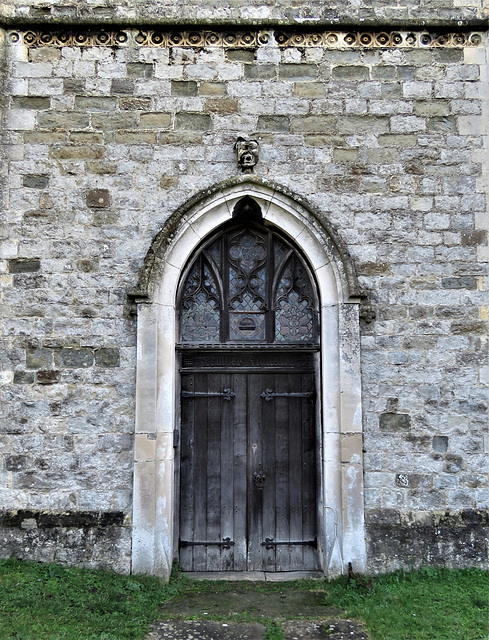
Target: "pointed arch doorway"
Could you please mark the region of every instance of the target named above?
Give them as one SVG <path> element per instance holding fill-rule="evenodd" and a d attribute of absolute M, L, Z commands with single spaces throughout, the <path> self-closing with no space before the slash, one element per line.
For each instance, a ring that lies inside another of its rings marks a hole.
<path fill-rule="evenodd" d="M 177 296 L 180 332 L 177 353 L 181 379 L 181 404 L 179 496 L 179 560 L 185 571 L 286 571 L 318 569 L 317 486 L 318 470 L 316 420 L 318 333 L 318 300 L 314 279 L 303 257 L 288 239 L 263 224 L 257 203 L 247 196 L 235 205 L 232 222 L 200 246 L 184 273 Z"/>
<path fill-rule="evenodd" d="M 208 357 L 214 348 L 215 356 L 247 353 L 250 358 L 254 349 L 233 338 L 232 331 L 257 337 L 255 357 L 277 353 L 275 365 L 284 366 L 279 352 L 301 353 L 305 359 L 291 379 L 313 379 L 315 389 L 279 386 L 291 372 L 269 370 L 263 361 L 259 371 L 236 365 L 229 371 L 206 372 L 205 393 L 209 392 L 210 376 L 249 376 L 236 381 L 236 388 L 245 390 L 240 401 L 246 403 L 246 414 L 278 407 L 281 397 L 266 401 L 267 389 L 272 393 L 316 393 L 313 404 L 315 475 L 314 484 L 315 521 L 311 528 L 311 538 L 278 540 L 284 529 L 259 528 L 253 541 L 250 525 L 257 510 L 246 496 L 246 524 L 237 535 L 246 541 L 246 559 L 251 545 L 259 546 L 261 554 L 253 556 L 248 568 L 268 566 L 266 542 L 284 542 L 288 545 L 270 545 L 274 551 L 275 571 L 284 567 L 304 568 L 304 559 L 290 561 L 290 542 L 308 542 L 317 537 L 316 545 L 296 545 L 314 554 L 316 565 L 330 576 L 340 573 L 348 560 L 359 570 L 365 569 L 361 404 L 358 311 L 359 295 L 353 264 L 339 235 L 325 218 L 307 204 L 274 183 L 246 176 L 209 189 L 204 196 L 193 198 L 171 216 L 153 242 L 142 269 L 137 290 L 131 293 L 138 310 L 138 323 L 133 517 L 132 522 L 132 571 L 154 574 L 168 580 L 173 560 L 186 547 L 181 542 L 210 542 L 181 534 L 180 487 L 183 445 L 180 424 L 201 411 L 185 409 L 181 392 L 204 392 L 204 387 L 185 387 L 190 373 L 183 360 L 194 348 L 181 339 L 179 310 L 183 304 L 182 287 L 206 242 L 240 221 L 232 216 L 237 204 L 244 199 L 252 209 L 260 208 L 261 218 L 251 213 L 250 221 L 285 242 L 310 275 L 317 311 L 316 331 L 307 351 L 305 339 L 283 347 L 272 340 L 274 320 L 266 319 L 262 334 L 257 316 L 264 310 L 247 308 L 239 318 L 224 320 L 227 333 L 219 333 L 219 345 L 194 349 L 193 374 L 201 364 L 194 357 Z M 220 545 L 207 545 L 205 558 L 222 551 L 236 551 L 235 530 L 227 532 L 222 522 L 212 532 Z M 246 483 L 237 482 L 249 492 L 254 473 L 257 481 L 267 483 L 267 470 L 248 464 L 250 448 L 246 453 Z M 231 379 L 215 378 L 217 393 L 234 392 Z M 277 563 L 277 550 L 287 550 L 288 564 Z M 258 388 L 253 374 L 286 377 L 262 380 Z M 257 445 L 247 423 L 244 429 L 246 442 Z M 221 401 L 229 410 L 239 395 Z M 217 447 L 207 447 L 205 458 L 217 451 Z M 231 566 L 219 560 L 218 571 Z M 233 464 L 243 456 L 233 451 Z M 223 548 L 228 536 L 235 544 Z M 261 413 L 261 421 L 269 421 L 269 414 Z M 273 420 L 281 426 L 284 421 L 274 415 Z M 258 395 L 261 404 L 247 398 Z M 262 520 L 269 510 L 264 508 L 260 510 Z M 275 442 L 283 442 L 284 437 L 275 435 Z M 291 506 L 278 510 L 284 514 Z M 308 395 L 301 402 L 310 402 Z"/>

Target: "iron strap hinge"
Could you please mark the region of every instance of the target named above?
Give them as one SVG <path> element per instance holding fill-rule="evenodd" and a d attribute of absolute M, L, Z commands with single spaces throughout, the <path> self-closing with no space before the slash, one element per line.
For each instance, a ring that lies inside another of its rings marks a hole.
<path fill-rule="evenodd" d="M 180 546 L 218 546 L 224 549 L 229 549 L 236 544 L 229 537 L 221 539 L 223 541 L 188 541 L 180 540 Z"/>
<path fill-rule="evenodd" d="M 235 397 L 235 393 L 228 388 L 224 388 L 222 392 L 202 392 L 182 391 L 181 394 L 183 398 L 204 397 L 221 397 L 225 400 L 229 401 L 231 398 Z"/>
<path fill-rule="evenodd" d="M 265 538 L 265 541 L 261 542 L 261 546 L 265 546 L 267 549 L 271 549 L 277 546 L 282 545 L 289 545 L 310 546 L 317 547 L 317 539 L 306 541 L 276 541 L 272 538 Z"/>
<path fill-rule="evenodd" d="M 306 392 L 298 393 L 300 392 L 280 393 L 276 393 L 270 389 L 266 389 L 262 394 L 261 392 L 261 397 L 268 401 L 272 401 L 275 397 L 298 398 L 314 398 L 316 392 L 312 391 L 310 392 Z"/>

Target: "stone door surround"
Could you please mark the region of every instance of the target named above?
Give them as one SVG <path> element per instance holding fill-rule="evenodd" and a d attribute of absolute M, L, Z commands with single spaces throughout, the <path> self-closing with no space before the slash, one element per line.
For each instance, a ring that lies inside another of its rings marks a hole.
<path fill-rule="evenodd" d="M 154 574 L 168 580 L 173 559 L 177 554 L 174 532 L 178 516 L 175 512 L 177 489 L 175 481 L 178 461 L 174 455 L 174 430 L 179 424 L 179 384 L 175 352 L 176 326 L 176 292 L 180 276 L 194 250 L 209 235 L 230 219 L 236 203 L 245 196 L 253 198 L 261 208 L 264 220 L 290 237 L 302 250 L 308 259 L 318 286 L 320 301 L 320 435 L 318 445 L 321 461 L 319 495 L 320 556 L 323 570 L 329 576 L 338 574 L 349 561 L 361 572 L 366 566 L 364 526 L 359 316 L 359 292 L 353 263 L 339 235 L 327 220 L 327 212 L 319 213 L 288 190 L 266 180 L 244 176 L 220 184 L 193 198 L 172 215 L 154 240 L 145 260 L 137 290 L 130 294 L 138 307 L 136 416 L 133 517 L 132 572 Z"/>

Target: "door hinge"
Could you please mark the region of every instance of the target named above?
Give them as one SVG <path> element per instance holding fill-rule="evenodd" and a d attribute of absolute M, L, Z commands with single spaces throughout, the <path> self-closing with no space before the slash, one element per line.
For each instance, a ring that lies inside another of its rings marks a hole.
<path fill-rule="evenodd" d="M 173 447 L 176 448 L 179 446 L 180 440 L 180 433 L 179 429 L 174 429 L 173 434 Z"/>
<path fill-rule="evenodd" d="M 266 401 L 270 401 L 277 397 L 296 398 L 315 398 L 315 391 L 298 393 L 300 392 L 280 393 L 276 393 L 270 389 L 266 389 L 261 395 Z"/>
<path fill-rule="evenodd" d="M 275 541 L 270 537 L 265 539 L 265 541 L 261 542 L 261 546 L 265 546 L 267 550 L 268 549 L 272 549 L 277 546 L 282 545 L 289 545 L 312 546 L 317 548 L 317 537 L 313 540 L 305 541 Z"/>
<path fill-rule="evenodd" d="M 224 388 L 222 392 L 202 392 L 182 391 L 182 398 L 205 397 L 221 397 L 225 400 L 229 401 L 231 398 L 235 397 L 235 393 L 228 388 Z"/>
<path fill-rule="evenodd" d="M 190 541 L 180 540 L 179 542 L 180 546 L 218 546 L 224 549 L 229 549 L 236 544 L 229 538 L 231 537 L 227 537 L 222 539 L 222 541 Z"/>

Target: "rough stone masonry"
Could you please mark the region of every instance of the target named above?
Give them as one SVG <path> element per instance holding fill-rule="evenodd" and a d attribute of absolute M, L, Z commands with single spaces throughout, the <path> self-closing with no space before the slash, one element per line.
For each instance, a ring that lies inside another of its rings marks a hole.
<path fill-rule="evenodd" d="M 489 568 L 488 292 L 489 102 L 489 12 L 484 0 L 431 0 L 306 2 L 259 0 L 165 2 L 45 0 L 0 1 L 2 163 L 0 171 L 1 392 L 0 457 L 0 555 L 130 571 L 137 351 L 135 310 L 128 293 L 135 289 L 152 241 L 172 214 L 190 199 L 239 174 L 233 145 L 241 134 L 257 139 L 261 151 L 253 176 L 287 189 L 319 212 L 337 231 L 353 260 L 362 294 L 360 316 L 365 518 L 367 535 L 367 568 L 371 573 L 428 563 Z"/>

